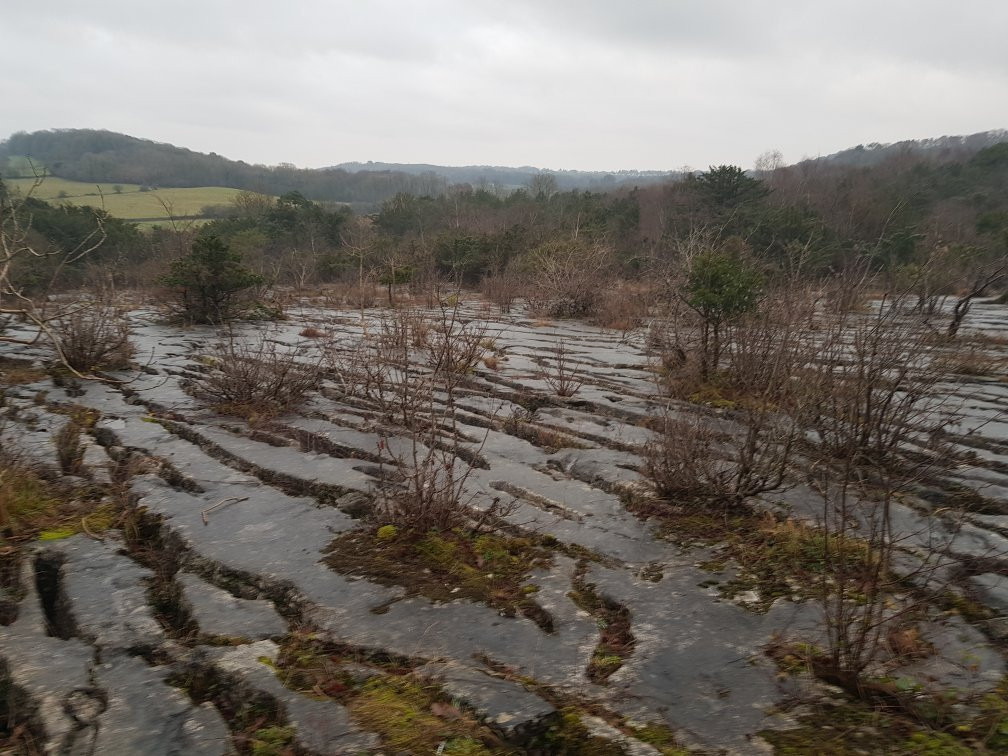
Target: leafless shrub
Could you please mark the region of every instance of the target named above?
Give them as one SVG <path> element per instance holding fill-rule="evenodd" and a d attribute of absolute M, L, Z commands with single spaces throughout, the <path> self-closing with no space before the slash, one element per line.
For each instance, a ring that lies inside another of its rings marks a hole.
<path fill-rule="evenodd" d="M 60 359 L 71 371 L 76 370 L 67 364 L 59 347 L 59 338 L 54 331 L 54 323 L 64 312 L 52 308 L 47 294 L 53 289 L 61 273 L 73 264 L 81 261 L 103 244 L 107 237 L 101 213 L 95 212 L 93 219 L 94 227 L 72 249 L 50 244 L 32 229 L 32 210 L 33 196 L 43 184 L 46 175 L 28 161 L 36 180 L 23 192 L 15 194 L 7 191 L 0 191 L 0 316 L 7 318 L 15 317 L 28 325 L 35 333 L 18 336 L 2 334 L 3 329 L 0 323 L 0 340 L 10 343 L 35 344 L 41 337 L 52 342 Z"/>
<path fill-rule="evenodd" d="M 263 336 L 251 344 L 232 339 L 215 347 L 208 355 L 209 369 L 199 374 L 191 383 L 193 393 L 200 398 L 213 402 L 220 411 L 247 416 L 267 416 L 295 408 L 307 401 L 309 394 L 318 388 L 322 378 L 321 359 L 301 360 L 293 351 L 279 348 L 277 344 Z"/>
<path fill-rule="evenodd" d="M 96 301 L 80 306 L 58 318 L 53 325 L 53 331 L 56 337 L 56 345 L 67 365 L 78 372 L 87 373 L 97 369 L 119 369 L 127 367 L 135 349 L 130 340 L 129 325 L 124 312 L 107 297 L 99 297 Z"/>
<path fill-rule="evenodd" d="M 894 562 L 903 542 L 924 535 L 928 545 L 915 573 L 929 582 L 948 539 L 926 534 L 901 532 L 895 525 L 893 509 L 896 498 L 955 458 L 942 438 L 942 428 L 956 419 L 957 407 L 939 387 L 943 376 L 935 367 L 937 345 L 922 314 L 910 315 L 904 295 L 886 296 L 867 313 L 839 313 L 824 319 L 817 340 L 818 352 L 801 379 L 818 386 L 817 401 L 806 406 L 810 443 L 804 450 L 807 481 L 822 499 L 821 523 L 830 544 L 858 543 L 865 554 L 864 566 L 852 567 L 839 548 L 824 551 L 826 570 L 820 592 L 828 645 L 818 664 L 829 676 L 851 690 L 858 690 L 861 676 L 883 648 L 886 637 L 903 616 L 924 606 L 925 600 L 893 601 L 893 593 L 903 593 L 907 576 L 895 577 Z"/>
<path fill-rule="evenodd" d="M 71 475 L 80 475 L 84 452 L 84 447 L 81 441 L 82 427 L 71 417 L 52 438 L 54 442 L 60 467 L 64 474 Z"/>
<path fill-rule="evenodd" d="M 713 420 L 693 411 L 688 416 L 680 416 L 668 410 L 662 420 L 657 439 L 646 444 L 643 451 L 645 472 L 660 495 L 677 505 L 686 500 L 696 505 L 729 507 L 742 505 L 747 499 L 785 487 L 799 434 L 797 426 L 790 417 L 764 406 L 755 405 L 715 425 Z"/>
<path fill-rule="evenodd" d="M 394 310 L 389 314 L 380 319 L 380 338 L 385 345 L 397 349 L 407 349 L 411 340 L 410 336 L 413 321 L 420 316 L 417 312 L 404 308 Z"/>
<path fill-rule="evenodd" d="M 431 317 L 415 312 L 385 313 L 380 333 L 366 340 L 351 357 L 354 392 L 373 403 L 382 422 L 382 439 L 377 448 L 382 467 L 376 511 L 382 521 L 413 530 L 444 529 L 489 521 L 506 513 L 507 506 L 496 500 L 481 510 L 477 508 L 478 494 L 468 485 L 475 465 L 479 464 L 483 441 L 470 439 L 460 428 L 455 417 L 457 387 L 482 356 L 487 330 L 485 324 L 463 321 L 456 304 Z M 425 348 L 415 348 L 423 341 Z"/>
<path fill-rule="evenodd" d="M 720 434 L 714 429 L 709 418 L 693 413 L 682 417 L 667 413 L 662 419 L 657 438 L 645 445 L 643 452 L 645 473 L 654 485 L 659 495 L 671 502 L 679 503 L 716 500 L 729 493 L 730 463 L 724 456 Z"/>
<path fill-rule="evenodd" d="M 366 283 L 351 286 L 346 289 L 342 296 L 343 302 L 347 305 L 359 309 L 368 309 L 374 307 L 377 301 L 377 295 L 373 286 Z"/>
<path fill-rule="evenodd" d="M 604 288 L 598 299 L 595 315 L 593 320 L 602 327 L 626 332 L 640 327 L 645 321 L 648 316 L 648 298 L 645 292 L 638 290 L 633 290 L 628 284 L 618 285 L 614 284 Z"/>
<path fill-rule="evenodd" d="M 486 323 L 478 321 L 469 321 L 462 319 L 457 303 L 454 307 L 443 307 L 433 324 L 431 333 L 428 341 L 427 364 L 449 389 L 453 390 L 459 383 L 461 378 L 471 373 L 484 355 L 484 345 L 488 340 L 489 329 Z"/>
<path fill-rule="evenodd" d="M 509 313 L 514 302 L 520 294 L 522 286 L 519 276 L 513 271 L 504 271 L 490 274 L 484 277 L 481 282 L 481 289 L 484 296 L 491 302 L 496 305 L 501 313 Z"/>
<path fill-rule="evenodd" d="M 600 247 L 588 248 L 578 244 L 557 242 L 544 245 L 529 253 L 523 262 L 523 269 L 530 279 L 527 297 L 530 308 L 539 315 L 558 318 L 573 318 L 590 316 L 595 313 L 601 292 L 605 286 L 610 266 L 610 254 L 608 250 Z"/>
<path fill-rule="evenodd" d="M 399 308 L 382 317 L 380 324 L 380 337 L 386 345 L 399 349 L 404 349 L 408 347 L 423 348 L 428 345 L 432 324 L 430 320 L 422 311 L 411 308 Z"/>
<path fill-rule="evenodd" d="M 805 323 L 813 301 L 794 291 L 786 305 L 769 296 L 756 311 L 736 324 L 736 337 L 729 346 L 725 369 L 703 381 L 695 351 L 663 348 L 659 379 L 674 397 L 711 406 L 723 412 L 716 435 L 710 419 L 700 416 L 687 419 L 667 408 L 658 439 L 645 447 L 645 469 L 661 494 L 672 497 L 687 497 L 702 504 L 741 505 L 745 500 L 789 486 L 795 454 L 804 432 L 801 422 L 804 405 L 815 397 L 808 384 L 797 379 L 816 349 L 806 339 Z"/>
<path fill-rule="evenodd" d="M 545 367 L 540 376 L 550 387 L 557 396 L 566 398 L 574 396 L 584 383 L 583 379 L 578 377 L 570 360 L 566 345 L 563 341 L 557 341 L 553 351 L 553 360 L 551 366 L 547 360 Z"/>
<path fill-rule="evenodd" d="M 383 441 L 383 463 L 390 464 L 395 472 L 391 481 L 384 481 L 380 488 L 379 511 L 383 521 L 421 532 L 429 530 L 450 530 L 463 524 L 469 515 L 475 497 L 466 484 L 472 468 L 451 451 L 416 443 L 410 444 L 410 451 L 397 455 L 388 452 L 388 441 Z"/>
<path fill-rule="evenodd" d="M 850 313 L 864 310 L 870 297 L 870 285 L 873 284 L 867 264 L 861 263 L 853 263 L 826 282 L 823 288 L 823 300 L 826 312 L 843 313 Z"/>

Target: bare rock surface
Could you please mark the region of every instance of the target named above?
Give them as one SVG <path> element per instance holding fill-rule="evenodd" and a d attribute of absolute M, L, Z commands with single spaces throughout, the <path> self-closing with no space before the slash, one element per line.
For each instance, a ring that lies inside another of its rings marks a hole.
<path fill-rule="evenodd" d="M 636 643 L 632 657 L 610 677 L 607 697 L 616 709 L 638 720 L 659 711 L 669 727 L 684 728 L 695 740 L 726 747 L 736 747 L 765 723 L 767 714 L 784 693 L 776 681 L 776 671 L 762 650 L 774 630 L 796 629 L 815 620 L 815 612 L 804 606 L 781 604 L 765 615 L 754 613 L 728 602 L 697 601 L 697 585 L 709 577 L 690 562 L 666 566 L 659 581 L 643 580 L 623 571 L 594 566 L 584 578 L 602 596 L 629 609 Z"/>
<path fill-rule="evenodd" d="M 181 572 L 174 576 L 182 591 L 182 600 L 189 609 L 198 625 L 202 635 L 260 640 L 281 636 L 288 631 L 287 623 L 276 611 L 271 602 L 264 600 L 254 600 L 237 598 L 228 592 L 208 583 L 192 573 Z"/>
<path fill-rule="evenodd" d="M 77 692 L 92 688 L 91 669 L 95 654 L 93 647 L 75 638 L 61 639 L 47 634 L 48 624 L 35 584 L 35 568 L 27 559 L 20 581 L 26 594 L 18 607 L 18 616 L 14 623 L 0 629 L 0 677 L 9 679 L 13 689 L 8 694 L 14 706 L 30 713 L 30 718 L 36 721 L 46 753 L 57 753 L 72 746 L 80 728 L 72 715 L 68 714 L 66 705 Z M 84 733 L 81 738 L 86 740 L 92 733 Z"/>
<path fill-rule="evenodd" d="M 1001 613 L 1008 613 L 1008 576 L 1001 574 L 985 573 L 971 578 L 971 582 L 974 588 L 987 605 Z"/>
<path fill-rule="evenodd" d="M 147 590 L 154 573 L 122 554 L 122 544 L 115 540 L 97 541 L 82 534 L 54 542 L 48 549 L 50 557 L 60 561 L 60 581 L 67 611 L 76 633 L 90 642 L 106 655 L 130 651 L 151 651 L 164 641 L 164 632 L 155 618 L 147 599 Z"/>
<path fill-rule="evenodd" d="M 139 658 L 118 656 L 111 662 L 95 665 L 94 676 L 97 687 L 106 692 L 108 704 L 98 723 L 94 754 L 146 754 L 172 756 L 187 754 L 213 755 L 232 753 L 230 734 L 219 713 L 211 705 L 194 706 L 183 692 L 166 684 L 169 671 L 163 668 L 151 667 Z"/>
<path fill-rule="evenodd" d="M 128 637 L 115 629 L 101 628 L 95 637 L 112 644 L 103 648 L 73 637 L 64 640 L 46 633 L 53 625 L 35 588 L 35 568 L 28 564 L 21 581 L 27 593 L 19 605 L 19 616 L 12 625 L 0 628 L 0 672 L 10 681 L 9 702 L 32 722 L 40 735 L 44 754 L 152 754 L 156 756 L 213 755 L 233 753 L 229 733 L 219 713 L 210 706 L 194 707 L 185 694 L 167 684 L 169 669 L 149 665 L 142 659 L 123 654 L 123 647 L 114 640 Z M 104 661 L 98 661 L 103 651 L 110 652 Z"/>

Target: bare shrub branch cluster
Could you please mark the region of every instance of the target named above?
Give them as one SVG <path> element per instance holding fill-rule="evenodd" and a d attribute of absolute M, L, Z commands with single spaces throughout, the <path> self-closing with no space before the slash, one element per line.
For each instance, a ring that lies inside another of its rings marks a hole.
<path fill-rule="evenodd" d="M 323 372 L 321 358 L 301 358 L 289 348 L 284 348 L 264 336 L 252 342 L 241 341 L 232 336 L 229 340 L 214 347 L 207 356 L 208 368 L 191 380 L 193 394 L 212 403 L 221 411 L 244 415 L 269 416 L 296 408 L 304 404 L 321 383 Z"/>

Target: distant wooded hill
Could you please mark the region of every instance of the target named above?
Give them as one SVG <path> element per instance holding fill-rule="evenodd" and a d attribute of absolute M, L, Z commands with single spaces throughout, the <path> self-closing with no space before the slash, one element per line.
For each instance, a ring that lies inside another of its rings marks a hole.
<path fill-rule="evenodd" d="M 824 161 L 844 166 L 871 166 L 890 159 L 905 156 L 917 158 L 923 157 L 938 162 L 948 162 L 964 160 L 981 150 L 999 143 L 1008 142 L 1008 130 L 997 129 L 964 136 L 955 135 L 915 140 L 905 140 L 893 143 L 871 143 L 850 148 L 819 158 L 804 160 L 800 162 Z"/>
<path fill-rule="evenodd" d="M 60 129 L 15 134 L 0 143 L 0 177 L 13 178 L 30 176 L 27 157 L 56 177 L 92 183 L 131 184 L 160 188 L 214 186 L 253 191 L 278 196 L 295 190 L 312 200 L 343 202 L 362 207 L 377 205 L 396 194 L 437 195 L 453 184 L 464 183 L 507 191 L 526 185 L 542 170 L 532 167 L 513 168 L 486 166 L 459 167 L 371 163 L 350 163 L 322 169 L 303 169 L 287 164 L 269 166 L 232 160 L 215 153 L 208 154 L 109 131 L 80 129 Z M 554 171 L 557 189 L 588 188 L 599 190 L 630 183 L 642 184 L 662 182 L 675 174 L 659 171 L 622 171 L 616 172 Z"/>
<path fill-rule="evenodd" d="M 342 202 L 367 211 L 399 193 L 434 197 L 456 183 L 506 192 L 532 183 L 545 172 L 535 167 L 468 166 L 454 167 L 429 164 L 367 163 L 352 162 L 322 169 L 302 169 L 289 164 L 270 166 L 231 160 L 213 152 L 208 154 L 104 130 L 62 129 L 14 134 L 0 144 L 0 177 L 15 178 L 30 175 L 26 157 L 56 177 L 91 183 L 137 185 L 141 187 L 224 187 L 278 196 L 295 191 L 312 200 Z M 865 168 L 903 155 L 936 163 L 961 160 L 993 144 L 1008 141 L 1008 131 L 998 130 L 969 135 L 859 146 L 805 162 Z M 561 170 L 549 172 L 558 190 L 587 189 L 598 191 L 659 183 L 682 177 L 674 172 L 643 170 L 608 172 Z"/>
<path fill-rule="evenodd" d="M 550 173 L 556 179 L 556 188 L 560 190 L 579 189 L 604 190 L 630 184 L 642 186 L 681 177 L 681 173 L 677 171 L 641 170 L 597 171 L 565 170 L 550 170 L 529 166 L 514 167 L 482 165 L 460 166 L 445 166 L 430 164 L 389 163 L 370 161 L 366 162 L 346 162 L 336 165 L 333 169 L 354 172 L 364 171 L 375 172 L 399 172 L 417 176 L 433 174 L 441 177 L 451 184 L 468 184 L 476 188 L 496 188 L 513 189 L 528 186 L 535 177 L 543 173 Z"/>

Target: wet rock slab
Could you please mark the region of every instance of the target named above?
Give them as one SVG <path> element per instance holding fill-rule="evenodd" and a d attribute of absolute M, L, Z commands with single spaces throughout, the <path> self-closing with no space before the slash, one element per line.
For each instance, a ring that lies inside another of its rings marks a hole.
<path fill-rule="evenodd" d="M 275 643 L 267 640 L 234 648 L 201 648 L 203 659 L 219 673 L 237 685 L 263 694 L 276 701 L 285 713 L 288 723 L 295 728 L 295 739 L 298 745 L 312 753 L 325 755 L 367 752 L 378 747 L 379 741 L 375 734 L 363 731 L 353 724 L 346 709 L 335 701 L 311 699 L 288 689 L 278 680 L 273 667 L 279 650 Z"/>
<path fill-rule="evenodd" d="M 65 640 L 47 635 L 47 622 L 35 585 L 35 571 L 27 559 L 21 579 L 26 595 L 17 608 L 18 616 L 14 623 L 6 627 L 0 626 L 0 681 L 8 679 L 13 687 L 7 691 L 8 702 L 31 714 L 41 732 L 43 751 L 56 754 L 73 744 L 80 726 L 67 711 L 67 703 L 75 691 L 91 688 L 90 668 L 94 657 L 94 648 L 74 638 Z"/>
<path fill-rule="evenodd" d="M 989 607 L 1003 614 L 1008 612 L 1008 576 L 991 573 L 986 573 L 972 577 L 970 581 L 979 598 Z"/>
<path fill-rule="evenodd" d="M 93 754 L 141 754 L 154 756 L 211 755 L 232 753 L 229 732 L 219 713 L 208 703 L 195 708 L 182 691 L 165 683 L 169 673 L 165 668 L 149 667 L 141 658 L 117 656 L 114 661 L 95 667 L 96 684 L 107 693 L 107 709 L 100 718 Z"/>
<path fill-rule="evenodd" d="M 147 600 L 147 589 L 154 574 L 121 552 L 123 545 L 114 540 L 96 541 L 84 535 L 79 535 L 54 543 L 46 552 L 46 558 L 61 560 L 60 579 L 63 595 L 75 632 L 93 643 L 104 652 L 147 651 L 157 648 L 164 640 L 164 632 L 154 617 Z"/>
<path fill-rule="evenodd" d="M 692 565 L 692 560 L 665 567 L 660 581 L 641 580 L 624 571 L 593 566 L 584 577 L 602 598 L 629 609 L 636 644 L 633 655 L 610 677 L 607 694 L 614 709 L 641 721 L 660 721 L 667 726 L 685 729 L 684 735 L 710 745 L 746 752 L 751 746 L 747 736 L 769 725 L 768 716 L 782 695 L 775 679 L 775 670 L 764 654 L 764 647 L 775 631 L 788 626 L 796 632 L 819 617 L 803 607 L 783 604 L 762 616 L 732 604 L 696 600 L 697 585 L 710 576 Z"/>
<path fill-rule="evenodd" d="M 192 573 L 181 572 L 174 576 L 182 591 L 182 599 L 198 625 L 202 635 L 260 640 L 281 636 L 288 631 L 287 623 L 276 611 L 271 602 L 264 600 L 253 600 L 237 598 L 226 591 L 211 585 Z"/>
<path fill-rule="evenodd" d="M 452 662 L 433 662 L 418 668 L 416 674 L 439 684 L 450 695 L 461 700 L 474 709 L 487 724 L 508 740 L 518 740 L 536 734 L 550 725 L 557 709 L 518 683 L 491 675 L 479 669 Z"/>
<path fill-rule="evenodd" d="M 27 716 L 34 732 L 40 736 L 42 752 L 49 754 L 149 754 L 153 756 L 191 754 L 210 756 L 232 753 L 229 733 L 220 715 L 211 706 L 194 707 L 183 692 L 166 684 L 170 672 L 164 667 L 150 667 L 143 659 L 126 656 L 115 647 L 104 662 L 96 662 L 99 650 L 77 638 L 61 639 L 47 634 L 50 623 L 35 587 L 35 571 L 30 564 L 21 579 L 26 592 L 16 621 L 8 627 L 0 627 L 0 678 L 9 680 L 8 700 Z"/>

